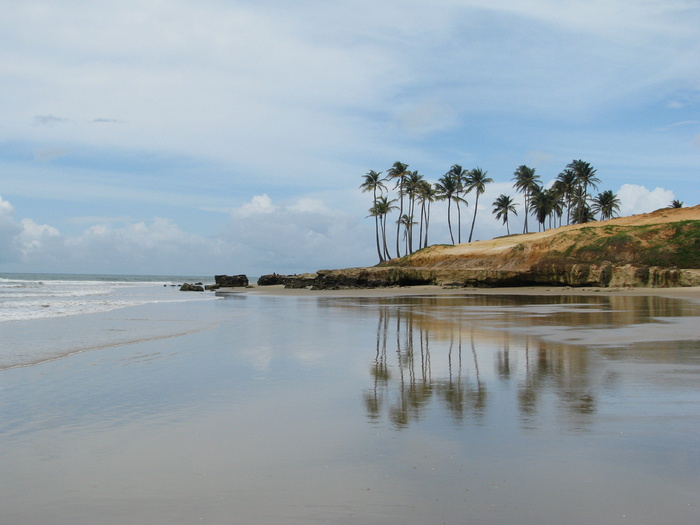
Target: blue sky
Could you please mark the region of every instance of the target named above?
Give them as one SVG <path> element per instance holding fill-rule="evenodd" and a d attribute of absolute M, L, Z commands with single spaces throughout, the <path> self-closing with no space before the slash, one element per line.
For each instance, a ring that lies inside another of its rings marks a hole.
<path fill-rule="evenodd" d="M 510 180 L 521 163 L 534 167 L 546 183 L 575 158 L 590 162 L 598 171 L 600 190 L 613 189 L 621 199 L 623 215 L 651 211 L 678 199 L 691 206 L 700 203 L 700 2 L 685 0 L 549 0 L 315 1 L 135 0 L 90 2 L 34 0 L 4 2 L 0 33 L 0 271 L 185 274 L 296 272 L 376 263 L 372 220 L 366 218 L 371 198 L 357 189 L 365 172 L 385 170 L 399 160 L 434 182 L 456 163 L 468 168 L 482 167 L 494 181 L 479 202 L 475 239 L 505 234 L 491 213 L 491 202 L 501 193 L 515 194 Z M 447 242 L 446 205 L 436 204 L 431 222 L 431 241 Z"/>

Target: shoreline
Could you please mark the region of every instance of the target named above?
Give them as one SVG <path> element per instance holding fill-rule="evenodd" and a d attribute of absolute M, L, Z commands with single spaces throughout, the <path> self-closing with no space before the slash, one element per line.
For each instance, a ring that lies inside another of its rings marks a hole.
<path fill-rule="evenodd" d="M 264 286 L 252 285 L 246 288 L 221 288 L 217 291 L 224 295 L 228 293 L 275 296 L 302 297 L 379 297 L 427 295 L 447 296 L 458 295 L 520 295 L 549 296 L 566 295 L 577 296 L 609 294 L 623 296 L 656 296 L 683 299 L 700 303 L 700 286 L 690 287 L 657 288 L 639 287 L 630 288 L 586 287 L 540 286 L 479 288 L 473 287 L 443 287 L 436 285 L 426 285 L 399 287 L 367 288 L 332 290 L 288 289 L 281 285 L 274 285 Z"/>

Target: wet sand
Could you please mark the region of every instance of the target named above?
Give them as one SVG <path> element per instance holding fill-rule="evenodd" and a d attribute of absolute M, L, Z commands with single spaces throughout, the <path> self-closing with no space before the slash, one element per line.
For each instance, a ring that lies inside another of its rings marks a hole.
<path fill-rule="evenodd" d="M 620 288 L 543 286 L 521 287 L 495 287 L 491 288 L 424 286 L 394 287 L 367 289 L 327 290 L 295 289 L 286 289 L 283 285 L 261 286 L 253 285 L 247 288 L 222 288 L 217 292 L 224 293 L 245 293 L 266 295 L 297 296 L 361 297 L 381 297 L 423 295 L 436 295 L 440 296 L 473 294 L 478 295 L 518 295 L 551 296 L 566 295 L 577 296 L 606 294 L 626 296 L 652 296 L 677 298 L 700 302 L 700 287 L 654 288 Z"/>
<path fill-rule="evenodd" d="M 374 523 L 378 524 L 473 523 L 657 524 L 698 522 L 700 400 L 697 290 L 602 290 L 553 287 L 510 289 L 449 289 L 421 287 L 339 291 L 285 290 L 279 287 L 237 289 L 224 299 L 146 305 L 105 313 L 64 319 L 77 340 L 105 335 L 118 342 L 138 328 L 154 336 L 0 372 L 0 491 L 4 494 L 0 523 L 73 525 L 93 523 L 230 523 Z M 36 322 L 33 337 L 54 338 L 57 323 Z M 182 336 L 163 338 L 164 324 L 175 325 Z M 674 300 L 668 293 L 693 300 Z"/>
<path fill-rule="evenodd" d="M 634 297 L 662 297 L 686 300 L 700 304 L 700 287 L 670 288 L 615 288 L 585 287 L 579 288 L 555 286 L 527 287 L 465 288 L 432 286 L 393 287 L 370 289 L 327 290 L 287 289 L 280 285 L 238 288 L 220 289 L 219 294 L 242 294 L 295 297 L 379 298 L 428 296 L 455 297 L 469 295 L 498 296 L 560 296 L 583 297 L 589 296 Z M 692 317 L 678 317 L 672 323 L 666 322 L 651 324 L 631 324 L 601 333 L 597 330 L 591 330 L 586 327 L 569 327 L 563 330 L 557 327 L 538 327 L 539 334 L 543 339 L 563 343 L 616 345 L 621 344 L 700 340 L 700 332 L 697 326 L 697 319 Z"/>

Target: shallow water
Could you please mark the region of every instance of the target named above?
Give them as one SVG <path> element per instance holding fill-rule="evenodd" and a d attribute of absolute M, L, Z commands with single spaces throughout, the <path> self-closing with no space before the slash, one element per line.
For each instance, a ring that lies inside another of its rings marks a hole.
<path fill-rule="evenodd" d="M 24 351 L 54 345 L 56 360 L 0 371 L 0 523 L 38 524 L 169 523 L 290 523 L 644 524 L 700 522 L 700 345 L 698 304 L 657 297 L 545 297 L 491 296 L 382 298 L 278 297 L 243 294 L 217 300 L 135 306 L 112 312 L 14 324 L 12 342 L 23 338 Z M 88 350 L 72 354 L 77 340 Z"/>

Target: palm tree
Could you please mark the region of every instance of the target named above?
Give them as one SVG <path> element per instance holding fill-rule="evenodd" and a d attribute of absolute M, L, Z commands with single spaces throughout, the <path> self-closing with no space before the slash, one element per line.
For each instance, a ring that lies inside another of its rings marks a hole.
<path fill-rule="evenodd" d="M 360 186 L 363 192 L 373 191 L 373 205 L 370 209 L 370 215 L 375 217 L 375 233 L 376 245 L 380 263 L 385 260 L 381 249 L 380 242 L 379 224 L 380 220 L 378 215 L 373 213 L 372 212 L 377 202 L 377 191 L 383 192 L 386 188 L 384 184 L 384 180 L 381 176 L 381 172 L 371 170 L 366 174 L 364 176 L 364 181 Z"/>
<path fill-rule="evenodd" d="M 517 214 L 515 207 L 517 205 L 509 195 L 501 194 L 492 204 L 494 207 L 493 212 L 496 216 L 496 220 L 502 219 L 507 228 L 507 234 L 510 236 L 508 220 L 509 213 Z"/>
<path fill-rule="evenodd" d="M 460 195 L 465 189 L 464 185 L 469 175 L 469 170 L 463 169 L 461 165 L 454 164 L 447 173 L 455 180 L 457 187 L 456 194 L 452 197 L 457 206 L 458 222 L 458 243 L 461 243 L 461 214 L 460 203 L 462 202 L 467 203 Z"/>
<path fill-rule="evenodd" d="M 572 200 L 576 183 L 576 174 L 570 169 L 566 169 L 557 176 L 554 186 L 561 196 L 565 201 L 567 210 L 567 219 L 566 224 L 570 224 L 570 213 L 572 205 Z"/>
<path fill-rule="evenodd" d="M 448 204 L 447 219 L 448 217 L 448 226 L 452 243 L 455 244 L 451 221 L 451 204 L 456 197 L 459 197 L 458 192 L 459 194 L 460 186 L 458 180 L 449 172 L 438 180 L 435 186 L 437 196 L 436 197 L 437 200 L 447 200 Z"/>
<path fill-rule="evenodd" d="M 682 201 L 675 199 L 666 207 L 669 209 L 674 209 L 683 208 L 684 204 Z"/>
<path fill-rule="evenodd" d="M 620 201 L 614 193 L 610 189 L 598 194 L 593 200 L 592 207 L 592 212 L 600 214 L 599 219 L 602 221 L 610 219 L 618 215 L 620 205 Z"/>
<path fill-rule="evenodd" d="M 572 224 L 581 224 L 593 221 L 596 219 L 588 200 L 588 196 L 584 191 L 583 186 L 577 186 L 574 192 L 573 197 L 572 220 Z"/>
<path fill-rule="evenodd" d="M 401 226 L 403 226 L 404 232 L 403 239 L 404 237 L 404 245 L 405 253 L 407 254 L 411 253 L 410 248 L 410 237 L 412 229 L 412 226 L 416 224 L 413 219 L 413 217 L 407 214 L 403 214 L 398 221 Z"/>
<path fill-rule="evenodd" d="M 588 186 L 592 187 L 593 189 L 597 189 L 597 183 L 602 182 L 595 176 L 596 170 L 589 163 L 581 160 L 574 160 L 566 167 L 574 172 L 577 185 L 582 189 L 578 196 L 584 200 L 577 205 L 578 210 L 581 215 L 577 218 L 577 222 L 580 223 L 587 222 L 583 214 L 586 207 L 582 202 L 588 200 Z"/>
<path fill-rule="evenodd" d="M 400 200 L 399 216 L 403 215 L 404 203 L 404 186 L 408 171 L 408 165 L 397 161 L 392 166 L 387 172 L 387 178 L 390 179 L 396 180 L 395 190 L 397 187 Z M 396 246 L 397 257 L 400 257 L 400 239 L 399 241 L 400 233 L 400 221 L 397 221 Z"/>
<path fill-rule="evenodd" d="M 387 222 L 386 218 L 388 214 L 397 208 L 392 204 L 396 201 L 394 199 L 390 200 L 384 196 L 379 196 L 374 206 L 370 210 L 370 214 L 379 218 L 381 228 L 382 240 L 382 248 L 385 261 L 391 259 L 388 248 L 387 243 L 386 226 Z"/>
<path fill-rule="evenodd" d="M 531 197 L 534 190 L 539 187 L 538 183 L 540 179 L 539 175 L 535 175 L 535 168 L 530 168 L 525 165 L 521 165 L 514 173 L 513 179 L 515 182 L 515 189 L 524 194 L 524 226 L 523 233 L 528 233 L 528 228 L 527 219 L 529 212 L 529 206 Z"/>
<path fill-rule="evenodd" d="M 409 207 L 408 214 L 410 217 L 414 217 L 415 202 L 419 194 L 421 182 L 423 181 L 423 176 L 418 173 L 418 171 L 408 172 L 405 182 L 405 192 L 409 199 Z M 413 253 L 413 230 L 412 226 L 416 223 L 412 222 L 407 234 L 408 236 L 408 253 Z"/>
<path fill-rule="evenodd" d="M 530 201 L 530 212 L 537 220 L 539 225 L 538 232 L 545 228 L 545 222 L 552 210 L 552 199 L 547 190 L 537 185 L 536 188 L 532 190 Z"/>
<path fill-rule="evenodd" d="M 418 193 L 418 197 L 421 204 L 421 216 L 419 238 L 419 248 L 425 248 L 428 244 L 428 231 L 430 219 L 430 212 L 431 204 L 436 198 L 437 193 L 435 187 L 426 180 L 421 180 Z"/>
<path fill-rule="evenodd" d="M 484 171 L 478 167 L 470 171 L 467 179 L 466 188 L 467 193 L 476 190 L 476 197 L 474 207 L 474 213 L 468 242 L 472 241 L 473 232 L 475 224 L 478 206 L 478 202 L 480 195 L 484 193 L 486 184 L 493 182 L 493 179 L 487 177 L 487 171 Z"/>

